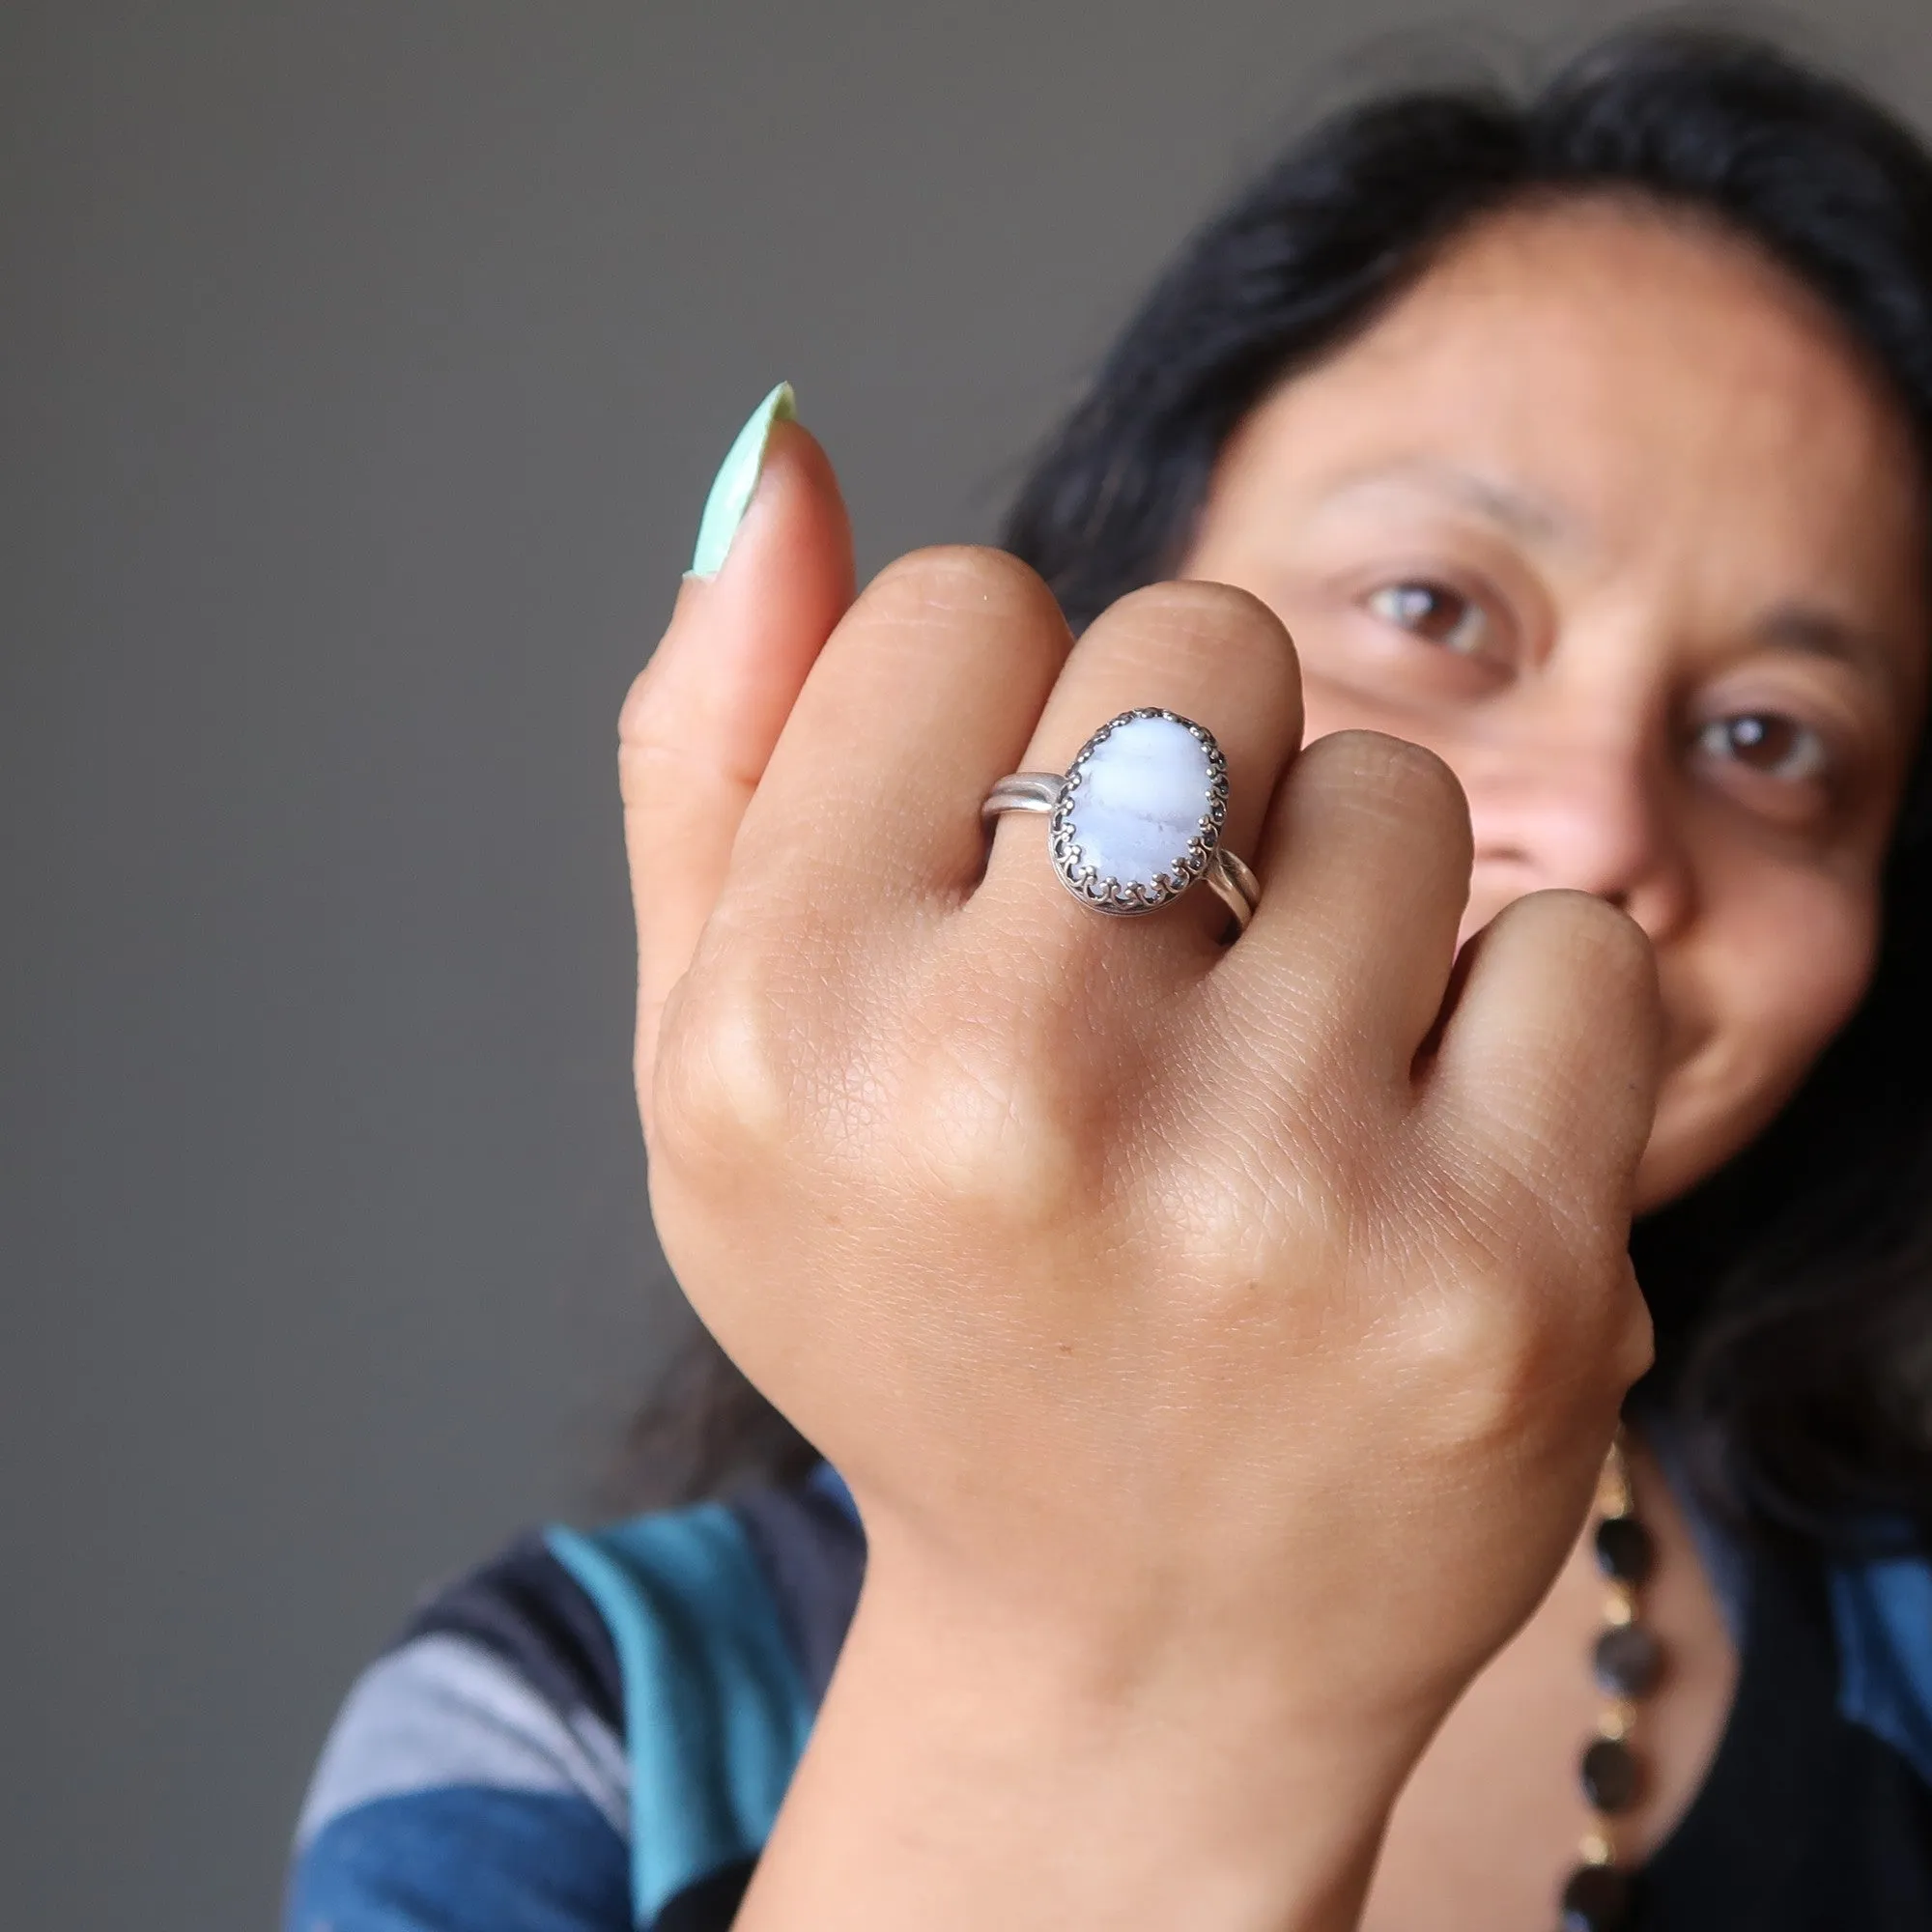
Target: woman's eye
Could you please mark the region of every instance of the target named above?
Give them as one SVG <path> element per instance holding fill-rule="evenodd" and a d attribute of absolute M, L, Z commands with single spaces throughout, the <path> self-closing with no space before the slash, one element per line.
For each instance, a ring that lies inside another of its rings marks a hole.
<path fill-rule="evenodd" d="M 1438 583 L 1417 581 L 1378 586 L 1365 601 L 1374 615 L 1453 652 L 1475 655 L 1489 644 L 1491 628 L 1485 609 L 1473 599 Z"/>
<path fill-rule="evenodd" d="M 1813 728 L 1777 714 L 1748 713 L 1716 719 L 1702 726 L 1697 735 L 1697 749 L 1706 755 L 1740 764 L 1757 773 L 1788 783 L 1799 783 L 1824 776 L 1829 754 L 1822 735 Z"/>

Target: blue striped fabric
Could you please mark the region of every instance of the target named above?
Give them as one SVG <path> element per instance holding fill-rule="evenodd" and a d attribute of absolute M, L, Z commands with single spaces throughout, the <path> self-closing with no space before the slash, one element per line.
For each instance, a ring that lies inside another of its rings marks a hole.
<path fill-rule="evenodd" d="M 754 1859 L 772 1828 L 814 1715 L 774 1605 L 737 1518 L 716 1504 L 629 1521 L 592 1536 L 554 1529 L 548 1539 L 558 1559 L 597 1605 L 612 1634 L 622 1668 L 629 1753 L 633 1893 L 639 1925 L 654 1925 L 669 1901 L 697 1883 Z"/>
<path fill-rule="evenodd" d="M 582 1702 L 554 1703 L 537 1690 L 517 1662 L 468 1634 L 434 1626 L 414 1635 L 364 1672 L 346 1703 L 318 1767 L 297 1833 L 298 1854 L 284 1918 L 290 1932 L 499 1932 L 510 1925 L 535 1932 L 614 1932 L 630 1923 L 628 1765 L 617 1733 Z"/>
<path fill-rule="evenodd" d="M 321 1759 L 299 1825 L 285 1932 L 726 1932 L 792 1776 L 857 1596 L 864 1538 L 844 1487 L 824 1469 L 804 1487 L 527 1540 L 436 1599 L 352 1690 Z M 1864 1871 L 1917 1898 L 1932 1845 L 1920 1832 L 1932 1777 L 1932 1568 L 1901 1557 L 1827 1570 L 1814 1637 L 1804 1636 L 1787 1585 L 1762 1601 L 1784 1619 L 1771 1653 L 1749 1645 L 1732 1727 L 1667 1877 L 1699 1928 L 1712 1921 L 1697 1884 L 1734 1885 L 1728 1831 L 1758 1844 L 1765 1805 L 1794 1807 L 1782 1834 L 1797 1846 L 1807 1822 L 1833 1833 L 1847 1882 Z M 1814 1682 L 1804 1710 L 1791 1709 L 1782 1685 Z M 1739 1577 L 1738 1613 L 1759 1600 Z M 1827 1823 L 1841 1786 L 1850 1810 Z"/>
<path fill-rule="evenodd" d="M 628 1854 L 623 1839 L 594 1804 L 581 1798 L 464 1783 L 375 1799 L 328 1822 L 302 1852 L 296 1865 L 284 1919 L 289 1932 L 623 1932 L 632 1924 Z"/>
<path fill-rule="evenodd" d="M 830 1655 L 849 1614 L 863 1553 L 855 1520 L 821 1489 L 642 1517 L 592 1533 L 554 1528 L 442 1593 L 355 1686 L 324 1749 L 300 1821 L 285 1916 L 287 1932 L 724 1932 L 805 1745 Z"/>

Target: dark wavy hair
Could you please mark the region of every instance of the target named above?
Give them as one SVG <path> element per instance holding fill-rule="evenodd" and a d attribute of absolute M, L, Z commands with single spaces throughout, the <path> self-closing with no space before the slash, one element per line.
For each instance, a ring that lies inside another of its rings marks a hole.
<path fill-rule="evenodd" d="M 1076 630 L 1128 590 L 1172 573 L 1186 550 L 1216 459 L 1232 430 L 1273 384 L 1354 338 L 1468 226 L 1523 201 L 1611 195 L 1709 219 L 1754 244 L 1825 303 L 1910 424 L 1932 480 L 1932 160 L 1908 129 L 1862 95 L 1759 41 L 1707 30 L 1655 27 L 1618 35 L 1574 60 L 1526 99 L 1489 84 L 1409 89 L 1335 112 L 1299 137 L 1175 259 L 1023 483 L 1003 539 L 1051 584 Z M 1658 1322 L 1661 1358 L 1637 1398 L 1673 1421 L 1706 1498 L 1746 1525 L 1822 1540 L 1898 1532 L 1932 1537 L 1932 815 L 1922 744 L 1888 861 L 1882 951 L 1866 999 L 1774 1126 L 1714 1178 L 1634 1228 L 1632 1252 Z M 813 1452 L 701 1335 L 632 1433 L 632 1462 L 660 1499 L 803 1472 Z"/>

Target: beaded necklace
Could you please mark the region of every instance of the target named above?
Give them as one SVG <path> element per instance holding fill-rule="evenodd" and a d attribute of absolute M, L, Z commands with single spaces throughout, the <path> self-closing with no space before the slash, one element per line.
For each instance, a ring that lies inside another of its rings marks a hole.
<path fill-rule="evenodd" d="M 1639 1593 L 1654 1567 L 1654 1539 L 1636 1517 L 1623 1433 L 1620 1429 L 1606 1456 L 1596 1497 L 1595 1553 L 1607 1585 L 1603 1627 L 1593 1649 L 1593 1674 L 1605 1699 L 1595 1737 L 1585 1746 L 1578 1767 L 1583 1791 L 1595 1816 L 1580 1845 L 1580 1860 L 1561 1893 L 1561 1932 L 1617 1932 L 1631 1922 L 1632 1872 L 1618 1858 L 1616 1820 L 1634 1804 L 1640 1791 L 1640 1764 L 1631 1743 L 1640 1702 L 1656 1688 L 1663 1657 L 1654 1634 L 1639 1621 Z"/>

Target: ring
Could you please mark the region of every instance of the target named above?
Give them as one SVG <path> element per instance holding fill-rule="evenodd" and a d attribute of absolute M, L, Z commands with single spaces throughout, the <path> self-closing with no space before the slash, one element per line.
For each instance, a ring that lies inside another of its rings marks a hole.
<path fill-rule="evenodd" d="M 1048 814 L 1050 853 L 1061 880 L 1083 904 L 1108 915 L 1139 915 L 1158 909 L 1204 880 L 1233 914 L 1236 932 L 1246 927 L 1260 899 L 1260 884 L 1249 866 L 1220 843 L 1228 798 L 1227 761 L 1211 731 L 1168 709 L 1145 707 L 1122 712 L 1094 732 L 1064 773 L 1014 773 L 996 781 L 981 806 L 982 819 L 1009 811 Z"/>

